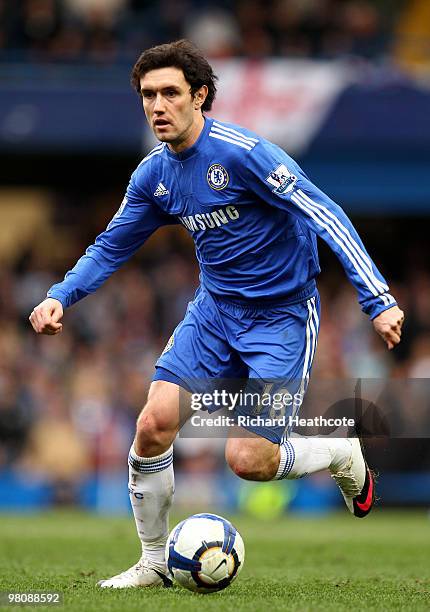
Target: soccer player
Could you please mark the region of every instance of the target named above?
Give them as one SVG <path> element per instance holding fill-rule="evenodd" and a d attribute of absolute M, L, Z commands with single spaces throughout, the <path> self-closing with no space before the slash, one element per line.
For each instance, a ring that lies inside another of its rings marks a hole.
<path fill-rule="evenodd" d="M 36 333 L 55 335 L 62 331 L 63 310 L 95 290 L 136 251 L 155 230 L 163 225 L 181 223 L 193 237 L 200 270 L 200 288 L 158 361 L 146 404 L 137 421 L 136 435 L 129 454 L 129 485 L 130 497 L 143 554 L 132 568 L 99 583 L 103 588 L 146 587 L 170 584 L 165 565 L 165 544 L 168 533 L 168 516 L 174 489 L 172 445 L 180 426 L 179 391 L 193 391 L 191 380 L 244 378 L 258 380 L 300 381 L 305 389 L 316 348 L 320 314 L 319 299 L 315 279 L 320 271 L 315 237 L 323 238 L 339 258 L 364 310 L 390 350 L 400 342 L 403 314 L 348 218 L 339 206 L 313 185 L 295 161 L 282 149 L 246 129 L 209 118 L 204 113 L 210 110 L 216 94 L 215 76 L 209 63 L 192 44 L 184 40 L 147 49 L 139 58 L 132 71 L 132 83 L 141 97 L 146 119 L 159 142 L 141 162 L 132 175 L 123 202 L 110 223 L 61 282 L 50 288 L 47 298 L 33 310 L 29 318 Z M 299 477 L 327 468 L 337 483 L 351 514 L 362 518 L 372 507 L 374 495 L 373 477 L 365 462 L 358 438 L 288 437 L 281 427 L 263 427 L 256 431 L 251 436 L 227 439 L 226 460 L 233 471 L 244 479 L 261 481 Z"/>

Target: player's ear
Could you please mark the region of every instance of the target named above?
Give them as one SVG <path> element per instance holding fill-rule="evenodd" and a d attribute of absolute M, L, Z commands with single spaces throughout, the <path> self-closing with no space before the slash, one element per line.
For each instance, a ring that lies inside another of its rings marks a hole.
<path fill-rule="evenodd" d="M 195 92 L 194 97 L 194 106 L 195 110 L 197 110 L 201 109 L 202 105 L 203 105 L 208 93 L 208 86 L 204 85 L 201 87 Z"/>

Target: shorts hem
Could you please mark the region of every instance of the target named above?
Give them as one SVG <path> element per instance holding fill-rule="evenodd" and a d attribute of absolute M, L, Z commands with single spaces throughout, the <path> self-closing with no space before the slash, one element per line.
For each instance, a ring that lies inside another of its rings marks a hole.
<path fill-rule="evenodd" d="M 162 368 L 168 371 L 179 378 L 186 384 L 187 379 L 190 379 L 190 376 L 185 374 L 182 370 L 175 365 L 170 364 L 163 361 L 161 363 L 157 361 L 155 365 L 155 369 L 157 372 L 157 368 Z M 192 392 L 190 389 L 190 385 L 186 385 L 188 386 L 183 388 L 187 389 L 185 390 Z M 152 379 L 154 381 L 155 372 Z"/>

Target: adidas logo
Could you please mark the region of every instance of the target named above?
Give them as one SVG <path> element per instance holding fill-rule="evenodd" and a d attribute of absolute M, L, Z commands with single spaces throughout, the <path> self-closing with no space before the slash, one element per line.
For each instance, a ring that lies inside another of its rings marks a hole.
<path fill-rule="evenodd" d="M 161 182 L 160 182 L 157 187 L 154 193 L 154 196 L 157 197 L 170 194 L 169 193 L 169 192 Z"/>

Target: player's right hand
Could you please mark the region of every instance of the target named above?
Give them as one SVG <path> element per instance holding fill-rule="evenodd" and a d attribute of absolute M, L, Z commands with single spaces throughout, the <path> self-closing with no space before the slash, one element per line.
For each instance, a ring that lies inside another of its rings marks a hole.
<path fill-rule="evenodd" d="M 62 330 L 62 323 L 59 322 L 63 316 L 63 308 L 61 302 L 52 298 L 47 298 L 34 308 L 29 318 L 29 319 L 34 330 L 39 334 L 54 335 L 60 333 Z"/>

